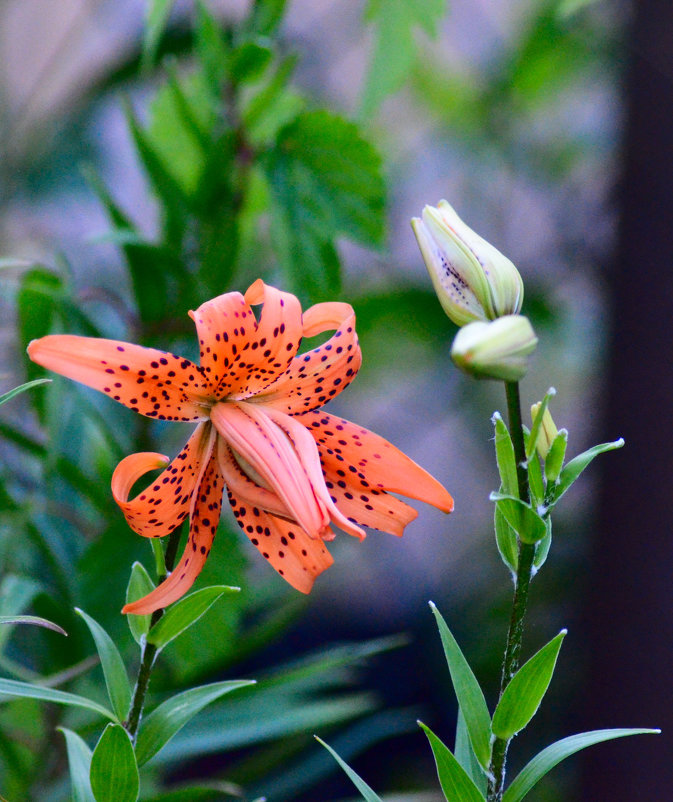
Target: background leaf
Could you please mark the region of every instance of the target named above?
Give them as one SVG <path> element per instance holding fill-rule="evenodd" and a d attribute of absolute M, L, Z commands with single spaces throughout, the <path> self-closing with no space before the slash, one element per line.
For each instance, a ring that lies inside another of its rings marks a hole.
<path fill-rule="evenodd" d="M 317 736 L 315 736 L 316 740 L 329 751 L 357 788 L 366 802 L 382 802 L 380 797 L 350 768 L 331 747 Z"/>
<path fill-rule="evenodd" d="M 66 728 L 59 728 L 65 737 L 72 790 L 72 802 L 95 802 L 95 798 L 91 789 L 90 778 L 89 780 L 92 755 L 91 751 L 82 738 L 76 733 Z"/>
<path fill-rule="evenodd" d="M 366 11 L 366 20 L 375 25 L 375 43 L 362 93 L 360 115 L 363 119 L 372 116 L 386 96 L 398 90 L 407 78 L 415 61 L 417 46 L 414 34 L 415 29 L 420 28 L 429 36 L 436 36 L 438 27 L 446 9 L 446 0 L 369 0 Z"/>
<path fill-rule="evenodd" d="M 327 111 L 310 111 L 301 114 L 280 132 L 276 146 L 266 159 L 266 171 L 273 201 L 272 216 L 272 229 L 278 254 L 289 281 L 295 284 L 297 276 L 310 293 L 316 295 L 337 289 L 340 285 L 338 258 L 332 242 L 337 236 L 345 236 L 367 245 L 381 244 L 384 232 L 384 186 L 381 170 L 381 158 L 353 123 Z"/>

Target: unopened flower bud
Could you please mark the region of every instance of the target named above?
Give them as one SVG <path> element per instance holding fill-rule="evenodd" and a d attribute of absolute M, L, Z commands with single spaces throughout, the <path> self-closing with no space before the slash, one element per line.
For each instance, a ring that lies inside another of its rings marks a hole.
<path fill-rule="evenodd" d="M 462 221 L 448 202 L 442 199 L 437 207 L 425 206 L 421 218 L 412 218 L 412 226 L 427 268 L 441 304 L 449 318 L 459 326 L 475 321 L 485 321 L 508 315 L 517 314 L 521 308 L 524 290 L 521 276 L 512 262 L 489 243 L 473 231 Z"/>
<path fill-rule="evenodd" d="M 548 408 L 544 411 L 536 443 L 536 447 L 539 455 L 544 461 L 558 433 L 558 430 L 555 424 Z M 542 405 L 542 401 L 531 406 L 531 420 L 534 422 Z"/>
<path fill-rule="evenodd" d="M 520 315 L 506 315 L 488 323 L 479 321 L 467 324 L 459 330 L 452 345 L 451 354 L 454 363 L 460 368 L 478 378 L 498 379 L 510 382 L 521 380 L 527 371 L 527 357 L 535 349 L 537 338 L 528 319 Z"/>

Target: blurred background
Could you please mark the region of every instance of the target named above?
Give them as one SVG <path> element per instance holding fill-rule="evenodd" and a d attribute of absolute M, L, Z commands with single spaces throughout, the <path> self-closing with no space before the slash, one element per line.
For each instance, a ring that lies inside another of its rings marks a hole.
<path fill-rule="evenodd" d="M 355 306 L 365 361 L 357 381 L 329 407 L 388 438 L 447 485 L 457 503 L 450 518 L 424 507 L 401 540 L 373 531 L 362 544 L 341 535 L 331 549 L 336 561 L 307 599 L 298 599 L 224 520 L 204 580 L 243 585 L 240 599 L 223 602 L 170 649 L 152 687 L 158 693 L 200 679 L 266 676 L 265 693 L 284 699 L 273 722 L 266 695 L 213 707 L 190 724 L 157 758 L 143 799 L 164 799 L 168 788 L 202 779 L 238 783 L 251 798 L 320 802 L 353 798 L 352 786 L 311 735 L 322 735 L 386 799 L 439 800 L 430 752 L 414 721 L 419 717 L 451 744 L 456 708 L 428 599 L 437 603 L 494 701 L 512 587 L 493 543 L 490 491 L 497 488 L 490 415 L 506 406 L 501 385 L 461 377 L 447 356 L 454 331 L 433 295 L 408 221 L 426 205 L 447 197 L 464 220 L 514 261 L 526 282 L 525 308 L 541 340 L 522 390 L 525 409 L 554 385 L 553 418 L 570 431 L 569 454 L 623 434 L 629 446 L 589 472 L 554 518 L 554 545 L 540 585 L 534 585 L 524 651 L 529 655 L 565 625 L 570 629 L 556 678 L 539 716 L 511 750 L 511 770 L 519 768 L 546 742 L 580 730 L 611 726 L 664 726 L 671 621 L 666 598 L 671 558 L 666 522 L 670 457 L 652 467 L 653 427 L 661 451 L 672 454 L 665 425 L 655 423 L 670 398 L 660 344 L 646 349 L 641 308 L 670 326 L 670 161 L 665 130 L 671 114 L 671 14 L 662 2 L 631 6 L 602 0 L 430 1 L 406 6 L 401 0 L 292 0 L 288 2 L 176 2 L 154 39 L 144 0 L 3 0 L 0 11 L 0 393 L 39 373 L 24 358 L 25 342 L 53 330 L 123 338 L 192 356 L 190 309 L 217 293 L 246 288 L 258 275 L 298 293 L 305 304 L 338 296 Z M 110 473 L 122 455 L 150 447 L 175 455 L 186 438 L 183 428 L 149 422 L 57 377 L 52 384 L 3 406 L 0 429 L 0 603 L 44 613 L 72 633 L 66 646 L 53 633 L 16 631 L 0 641 L 0 671 L 23 680 L 68 672 L 59 687 L 86 687 L 97 679 L 88 661 L 94 649 L 72 607 L 77 604 L 98 618 L 133 653 L 119 609 L 133 559 L 152 565 L 148 546 L 125 527 L 107 492 Z M 665 799 L 671 773 L 662 736 L 658 744 L 609 744 L 557 768 L 530 797 L 537 800 Z M 0 790 L 9 800 L 68 799 L 64 746 L 54 728 L 62 713 L 22 701 L 0 708 Z M 322 126 L 343 137 L 344 183 L 317 184 L 300 140 Z M 365 212 L 339 213 L 301 207 L 302 191 L 348 207 L 349 187 L 364 200 Z M 233 77 L 212 90 L 214 37 L 232 52 Z M 93 736 L 96 725 L 74 716 L 68 725 Z M 301 171 L 284 157 L 299 140 Z"/>

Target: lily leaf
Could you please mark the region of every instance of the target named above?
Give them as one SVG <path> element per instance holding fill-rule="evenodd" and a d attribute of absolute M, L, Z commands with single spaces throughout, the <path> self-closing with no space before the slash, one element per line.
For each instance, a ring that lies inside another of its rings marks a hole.
<path fill-rule="evenodd" d="M 419 721 L 419 725 L 425 732 L 432 749 L 441 786 L 447 801 L 458 800 L 462 802 L 482 802 L 485 798 L 454 756 L 442 741 L 425 725 Z"/>
<path fill-rule="evenodd" d="M 222 585 L 217 585 L 204 588 L 188 595 L 169 608 L 159 621 L 151 628 L 146 640 L 160 650 L 194 623 L 226 592 L 238 592 L 241 588 Z"/>
<path fill-rule="evenodd" d="M 555 505 L 595 457 L 602 453 L 621 448 L 624 444 L 624 439 L 620 438 L 612 442 L 600 444 L 591 448 L 569 461 L 562 470 L 558 479 L 558 483 L 552 488 L 552 503 Z"/>
<path fill-rule="evenodd" d="M 454 755 L 458 762 L 472 780 L 482 795 L 485 796 L 487 787 L 487 778 L 475 756 L 472 748 L 462 712 L 459 707 L 457 720 Z"/>
<path fill-rule="evenodd" d="M 429 603 L 437 622 L 455 693 L 464 716 L 466 725 L 474 753 L 483 769 L 488 771 L 491 755 L 491 724 L 490 717 L 484 696 L 476 678 L 456 641 L 434 603 Z"/>
<path fill-rule="evenodd" d="M 552 677 L 559 651 L 567 630 L 562 630 L 556 637 L 540 650 L 519 669 L 505 689 L 493 715 L 492 730 L 496 737 L 507 740 L 524 728 L 535 714 L 548 687 Z"/>
<path fill-rule="evenodd" d="M 490 500 L 494 501 L 500 508 L 506 520 L 517 533 L 520 539 L 526 543 L 536 543 L 548 533 L 544 519 L 528 504 L 516 497 L 494 492 L 490 494 Z"/>
<path fill-rule="evenodd" d="M 513 443 L 509 432 L 500 414 L 496 411 L 492 418 L 495 431 L 495 442 L 496 458 L 500 475 L 503 494 L 514 497 L 518 497 L 518 480 L 515 453 Z"/>
<path fill-rule="evenodd" d="M 160 705 L 142 720 L 136 746 L 138 765 L 142 765 L 152 757 L 189 721 L 207 705 L 233 690 L 255 684 L 255 680 L 236 680 L 220 682 L 193 688 L 177 694 Z"/>
<path fill-rule="evenodd" d="M 500 506 L 496 504 L 494 508 L 494 523 L 496 542 L 499 552 L 503 561 L 509 568 L 511 572 L 515 575 L 518 567 L 518 544 L 515 530 L 509 524 Z"/>
<path fill-rule="evenodd" d="M 126 604 L 131 603 L 149 594 L 155 587 L 153 582 L 143 564 L 137 561 L 133 563 L 129 580 L 126 592 Z M 142 636 L 146 636 L 150 628 L 151 618 L 151 614 L 143 615 L 128 614 L 127 620 L 131 633 L 135 641 L 140 644 Z"/>
<path fill-rule="evenodd" d="M 123 721 L 128 713 L 131 701 L 131 689 L 123 660 L 116 646 L 108 634 L 98 623 L 79 608 L 75 608 L 76 613 L 82 617 L 89 629 L 94 640 L 101 664 L 110 701 L 119 721 Z"/>
<path fill-rule="evenodd" d="M 139 774 L 132 743 L 126 730 L 120 724 L 108 724 L 103 733 L 93 753 L 91 761 L 90 778 L 91 786 L 96 802 L 136 802 L 139 790 Z"/>
<path fill-rule="evenodd" d="M 71 706 L 84 708 L 97 713 L 115 722 L 115 715 L 105 707 L 90 699 L 74 694 L 25 682 L 0 678 L 0 702 L 3 696 L 29 698 Z"/>
<path fill-rule="evenodd" d="M 607 729 L 586 732 L 567 737 L 545 748 L 524 767 L 504 793 L 503 802 L 520 802 L 535 785 L 553 768 L 561 761 L 579 751 L 597 743 L 628 736 L 643 734 L 660 734 L 660 729 L 641 729 L 629 728 L 627 729 Z"/>

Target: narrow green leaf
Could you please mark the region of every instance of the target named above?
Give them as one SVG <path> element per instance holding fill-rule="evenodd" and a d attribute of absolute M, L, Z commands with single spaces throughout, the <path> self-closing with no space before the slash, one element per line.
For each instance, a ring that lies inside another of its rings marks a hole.
<path fill-rule="evenodd" d="M 39 686 L 24 682 L 0 678 L 0 702 L 3 696 L 12 697 L 32 698 L 65 705 L 84 708 L 97 713 L 115 722 L 115 714 L 103 706 L 87 698 L 70 693 L 50 688 Z"/>
<path fill-rule="evenodd" d="M 540 569 L 546 560 L 549 552 L 552 540 L 552 521 L 551 517 L 547 517 L 545 521 L 547 529 L 547 534 L 540 540 L 536 543 L 536 547 L 533 565 L 536 571 Z"/>
<path fill-rule="evenodd" d="M 273 34 L 282 21 L 285 10 L 287 4 L 287 0 L 255 0 L 252 6 L 250 18 L 250 26 L 252 30 L 262 35 L 269 36 Z"/>
<path fill-rule="evenodd" d="M 167 700 L 142 719 L 136 747 L 138 765 L 142 765 L 153 756 L 190 720 L 207 705 L 233 690 L 255 684 L 255 680 L 236 680 L 220 682 L 193 688 L 178 694 Z"/>
<path fill-rule="evenodd" d="M 486 796 L 487 783 L 487 779 L 486 775 L 479 764 L 470 743 L 469 736 L 462 712 L 459 707 L 457 720 L 454 755 L 458 762 L 475 784 L 482 796 Z"/>
<path fill-rule="evenodd" d="M 532 507 L 543 503 L 545 498 L 545 488 L 540 460 L 535 453 L 527 462 L 527 467 Z"/>
<path fill-rule="evenodd" d="M 629 728 L 627 729 L 608 729 L 591 731 L 567 737 L 545 748 L 524 767 L 504 793 L 503 802 L 520 802 L 535 785 L 553 768 L 561 761 L 581 750 L 598 743 L 623 737 L 642 734 L 660 734 L 660 729 L 641 729 Z"/>
<path fill-rule="evenodd" d="M 502 486 L 501 492 L 506 495 L 514 497 L 518 496 L 518 483 L 516 461 L 514 449 L 510 434 L 499 412 L 495 412 L 492 419 L 495 431 L 495 444 L 496 458 Z"/>
<path fill-rule="evenodd" d="M 0 624 L 23 624 L 34 625 L 50 629 L 67 637 L 68 633 L 58 625 L 46 619 L 40 617 L 27 615 L 21 615 L 17 616 L 0 616 Z"/>
<path fill-rule="evenodd" d="M 277 67 L 268 71 L 268 75 L 254 87 L 249 87 L 242 97 L 240 114 L 248 137 L 252 146 L 261 149 L 274 144 L 280 130 L 294 121 L 304 109 L 305 101 L 299 93 L 287 85 L 296 66 L 296 58 L 292 55 L 283 59 Z"/>
<path fill-rule="evenodd" d="M 223 83 L 226 77 L 228 65 L 228 49 L 220 27 L 219 23 L 211 13 L 203 0 L 197 0 L 196 5 L 195 43 L 199 62 L 203 69 L 209 88 L 214 100 L 219 100 Z"/>
<path fill-rule="evenodd" d="M 533 421 L 526 449 L 526 457 L 529 461 L 532 458 L 536 451 L 537 442 L 542 424 L 544 414 L 552 397 L 556 396 L 556 390 L 552 386 L 545 395 L 537 411 Z"/>
<path fill-rule="evenodd" d="M 16 396 L 34 387 L 49 383 L 51 382 L 51 379 L 39 379 L 27 382 L 7 392 L 0 396 L 0 405 L 3 404 Z"/>
<path fill-rule="evenodd" d="M 201 589 L 183 598 L 168 609 L 162 617 L 152 628 L 147 637 L 148 642 L 161 649 L 193 624 L 226 592 L 238 592 L 241 588 L 221 585 Z"/>
<path fill-rule="evenodd" d="M 464 716 L 466 725 L 474 753 L 484 770 L 488 770 L 491 754 L 491 730 L 489 713 L 483 693 L 468 663 L 443 618 L 434 604 L 430 601 L 430 606 L 437 622 L 455 693 Z"/>
<path fill-rule="evenodd" d="M 435 36 L 439 23 L 446 9 L 446 0 L 378 0 L 369 0 L 366 11 L 366 19 L 375 25 L 374 47 L 364 85 L 360 109 L 361 119 L 372 116 L 386 96 L 398 90 L 405 82 L 415 62 L 418 48 L 413 30 L 420 26 L 428 36 Z"/>
<path fill-rule="evenodd" d="M 496 737 L 507 740 L 524 728 L 534 716 L 549 686 L 554 670 L 559 651 L 567 630 L 562 630 L 559 634 L 541 649 L 520 668 L 507 686 L 500 699 L 493 716 L 492 731 Z"/>
<path fill-rule="evenodd" d="M 338 754 L 325 742 L 317 736 L 313 737 L 326 749 L 328 750 L 357 788 L 366 802 L 382 802 L 381 798 L 364 782 L 346 762 L 342 760 Z"/>
<path fill-rule="evenodd" d="M 150 796 L 143 795 L 143 802 L 215 802 L 220 799 L 229 799 L 233 797 L 239 800 L 245 798 L 244 789 L 233 783 L 220 781 L 218 782 L 202 782 L 197 785 L 188 785 L 173 787 L 169 791 L 163 790 L 155 793 Z M 257 802 L 265 802 L 265 799 L 258 799 Z"/>
<path fill-rule="evenodd" d="M 130 105 L 126 103 L 125 110 L 128 124 L 137 152 L 149 179 L 155 194 L 164 207 L 165 221 L 165 227 L 169 236 L 175 239 L 180 237 L 184 228 L 188 199 L 179 183 L 167 167 L 157 150 L 155 144 L 140 126 Z"/>
<path fill-rule="evenodd" d="M 131 689 L 123 660 L 115 644 L 105 630 L 92 618 L 79 608 L 75 608 L 76 613 L 82 617 L 89 629 L 94 640 L 104 674 L 109 699 L 119 721 L 124 721 L 129 711 L 131 700 Z"/>
<path fill-rule="evenodd" d="M 522 541 L 528 543 L 535 543 L 544 537 L 547 533 L 545 522 L 539 514 L 519 498 L 493 492 L 489 498 L 499 506 L 506 520 L 515 530 Z"/>
<path fill-rule="evenodd" d="M 145 69 L 149 68 L 154 63 L 159 43 L 174 4 L 176 0 L 148 0 L 145 25 L 145 31 L 143 41 L 143 51 L 142 55 L 143 65 Z"/>
<path fill-rule="evenodd" d="M 139 790 L 139 774 L 132 743 L 126 730 L 120 724 L 108 724 L 94 750 L 91 761 L 90 778 L 91 786 L 96 802 L 136 802 Z"/>
<path fill-rule="evenodd" d="M 72 802 L 96 802 L 92 791 L 89 778 L 92 755 L 91 751 L 82 738 L 76 733 L 64 727 L 58 727 L 65 737 L 72 791 Z"/>
<path fill-rule="evenodd" d="M 496 543 L 503 562 L 509 567 L 513 574 L 516 574 L 518 565 L 518 543 L 515 530 L 509 524 L 503 513 L 501 508 L 496 504 L 494 507 L 494 524 Z"/>
<path fill-rule="evenodd" d="M 233 79 L 238 83 L 255 81 L 261 76 L 269 64 L 273 55 L 269 47 L 264 44 L 265 40 L 260 41 L 248 40 L 239 45 L 231 54 L 230 68 Z"/>
<path fill-rule="evenodd" d="M 153 582 L 143 564 L 137 561 L 133 563 L 129 580 L 126 592 L 126 603 L 128 604 L 137 600 L 149 594 L 155 587 Z M 151 614 L 143 615 L 137 615 L 129 614 L 127 617 L 127 622 L 132 635 L 135 641 L 140 644 L 142 636 L 146 636 L 150 628 L 151 618 Z"/>
<path fill-rule="evenodd" d="M 575 457 L 565 465 L 559 476 L 558 482 L 553 490 L 552 496 L 554 505 L 560 499 L 597 455 L 621 448 L 624 444 L 623 437 L 617 440 L 612 442 L 597 445 L 590 449 Z"/>
<path fill-rule="evenodd" d="M 545 459 L 545 476 L 548 483 L 554 483 L 559 476 L 564 462 L 567 447 L 568 437 L 568 433 L 566 429 L 560 429 L 554 439 Z"/>
<path fill-rule="evenodd" d="M 448 802 L 458 801 L 463 802 L 482 802 L 485 798 L 473 781 L 443 742 L 425 725 L 419 721 L 419 725 L 424 731 L 430 743 L 432 749 L 441 786 L 445 796 Z"/>

